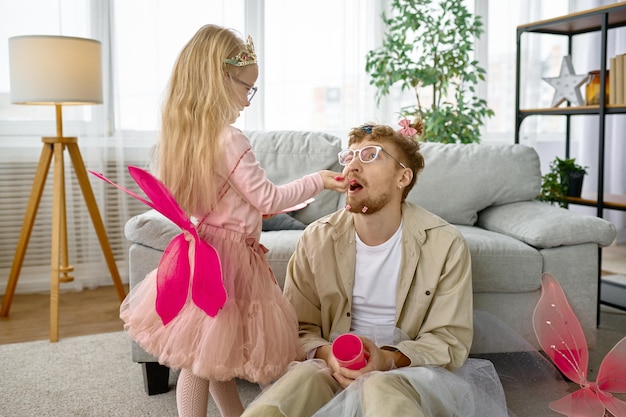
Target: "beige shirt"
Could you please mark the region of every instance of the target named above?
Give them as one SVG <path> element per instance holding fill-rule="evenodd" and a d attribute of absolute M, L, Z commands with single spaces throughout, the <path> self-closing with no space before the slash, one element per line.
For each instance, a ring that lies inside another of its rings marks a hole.
<path fill-rule="evenodd" d="M 402 205 L 403 231 L 403 260 L 396 292 L 396 326 L 405 332 L 411 340 L 402 341 L 393 347 L 409 358 L 412 366 L 435 365 L 453 369 L 462 366 L 469 353 L 473 335 L 473 306 L 471 274 L 471 260 L 468 246 L 458 229 L 422 208 L 406 202 Z M 296 250 L 289 263 L 285 285 L 285 295 L 295 308 L 299 320 L 301 341 L 306 352 L 329 343 L 330 336 L 350 331 L 352 290 L 354 284 L 356 248 L 354 227 L 351 213 L 341 210 L 310 224 L 299 240 Z"/>

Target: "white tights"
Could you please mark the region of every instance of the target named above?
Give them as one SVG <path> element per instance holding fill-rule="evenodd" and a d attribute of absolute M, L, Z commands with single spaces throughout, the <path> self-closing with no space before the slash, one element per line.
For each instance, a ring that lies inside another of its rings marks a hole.
<path fill-rule="evenodd" d="M 243 408 L 237 390 L 236 381 L 233 379 L 229 381 L 212 381 L 193 375 L 191 371 L 186 369 L 182 369 L 177 382 L 176 391 L 176 398 L 179 417 L 206 417 L 208 405 L 208 396 L 210 392 L 222 416 L 223 417 L 239 417 L 243 412 Z"/>

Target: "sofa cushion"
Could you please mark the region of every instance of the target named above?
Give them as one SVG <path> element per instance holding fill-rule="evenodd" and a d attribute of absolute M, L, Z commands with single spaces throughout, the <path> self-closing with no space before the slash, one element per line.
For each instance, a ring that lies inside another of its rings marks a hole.
<path fill-rule="evenodd" d="M 539 157 L 534 149 L 523 145 L 449 144 L 425 143 L 420 146 L 425 159 L 425 167 L 407 200 L 419 205 L 440 216 L 451 223 L 461 225 L 474 225 L 477 219 L 478 212 L 490 206 L 533 199 L 539 194 L 541 185 L 541 174 Z"/>
<path fill-rule="evenodd" d="M 265 232 L 261 234 L 260 243 L 267 247 L 269 251 L 266 255 L 269 264 L 281 288 L 283 288 L 288 263 L 290 258 L 295 250 L 297 242 L 302 232 L 301 230 L 285 230 L 283 231 L 275 231 Z"/>
<path fill-rule="evenodd" d="M 471 255 L 473 282 L 473 292 L 504 292 L 509 293 L 526 292 L 538 290 L 541 285 L 541 277 L 543 269 L 543 258 L 537 250 L 513 238 L 497 233 L 476 227 L 465 226 L 459 225 L 459 229 L 468 243 Z"/>
<path fill-rule="evenodd" d="M 302 230 L 307 226 L 296 219 L 289 214 L 283 213 L 274 216 L 268 219 L 264 219 L 262 222 L 262 231 L 294 230 Z"/>
<path fill-rule="evenodd" d="M 490 207 L 481 212 L 478 221 L 478 225 L 489 230 L 507 235 L 538 248 L 548 248 L 567 245 L 574 245 L 592 242 L 596 243 L 600 246 L 609 246 L 616 237 L 616 230 L 613 224 L 601 218 L 577 213 L 539 201 L 528 201 Z"/>
<path fill-rule="evenodd" d="M 337 155 L 341 149 L 341 139 L 332 135 L 320 132 L 296 131 L 246 131 L 245 133 L 250 139 L 256 157 L 270 180 L 277 185 L 281 185 L 311 173 L 323 170 L 341 171 L 342 167 L 338 164 Z M 303 223 L 308 224 L 321 217 L 337 210 L 340 206 L 343 195 L 334 191 L 324 190 L 315 197 L 315 201 L 303 209 L 294 214 L 295 218 Z"/>

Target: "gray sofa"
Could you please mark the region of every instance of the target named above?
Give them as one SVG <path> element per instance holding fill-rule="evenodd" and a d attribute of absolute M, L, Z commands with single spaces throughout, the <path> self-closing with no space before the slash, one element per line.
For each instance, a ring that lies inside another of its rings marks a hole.
<path fill-rule="evenodd" d="M 532 324 L 532 315 L 541 293 L 541 274 L 548 271 L 558 279 L 582 325 L 590 348 L 595 345 L 598 279 L 598 248 L 610 245 L 615 238 L 615 227 L 603 219 L 579 214 L 534 200 L 540 189 L 541 177 L 539 157 L 533 149 L 524 145 L 448 144 L 424 143 L 421 148 L 427 164 L 407 200 L 426 208 L 459 228 L 469 244 L 472 258 L 474 308 L 493 314 L 538 348 Z M 341 148 L 341 139 L 323 133 L 286 131 L 248 131 L 255 154 L 273 182 L 279 184 L 322 169 L 341 170 L 337 162 L 337 154 Z M 305 225 L 344 206 L 343 195 L 325 190 L 307 207 L 288 217 L 277 218 L 264 227 L 260 241 L 269 249 L 267 257 L 280 285 L 284 283 L 286 267 L 300 233 L 298 222 Z M 151 270 L 155 268 L 166 245 L 180 230 L 153 210 L 129 219 L 124 230 L 130 242 L 130 287 L 136 285 Z M 167 368 L 158 365 L 152 357 L 133 344 L 132 360 L 143 364 L 147 390 L 151 394 L 167 391 Z M 507 347 L 492 345 L 471 353 L 494 353 L 506 351 Z"/>

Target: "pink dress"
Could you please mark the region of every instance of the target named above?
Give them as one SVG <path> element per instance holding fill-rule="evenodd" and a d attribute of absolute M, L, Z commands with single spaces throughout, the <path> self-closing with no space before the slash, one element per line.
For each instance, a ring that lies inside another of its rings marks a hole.
<path fill-rule="evenodd" d="M 191 301 L 191 290 L 180 312 L 165 325 L 155 309 L 157 290 L 156 280 L 157 270 L 152 271 L 138 285 L 134 286 L 120 307 L 120 316 L 129 335 L 147 352 L 157 357 L 160 363 L 175 369 L 186 368 L 198 376 L 213 380 L 228 380 L 236 377 L 263 384 L 267 384 L 281 376 L 291 361 L 303 358 L 304 353 L 298 339 L 298 322 L 293 308 L 283 296 L 265 256 L 267 249 L 259 243 L 263 213 L 273 213 L 311 198 L 324 189 L 320 174 L 311 174 L 285 185 L 277 186 L 270 182 L 251 150 L 250 141 L 237 129 L 228 126 L 221 135 L 224 145 L 224 162 L 214 177 L 221 188 L 220 199 L 216 207 L 208 213 L 199 213 L 197 217 L 203 219 L 197 226 L 198 235 L 215 249 L 219 255 L 227 301 L 213 318 Z"/>

